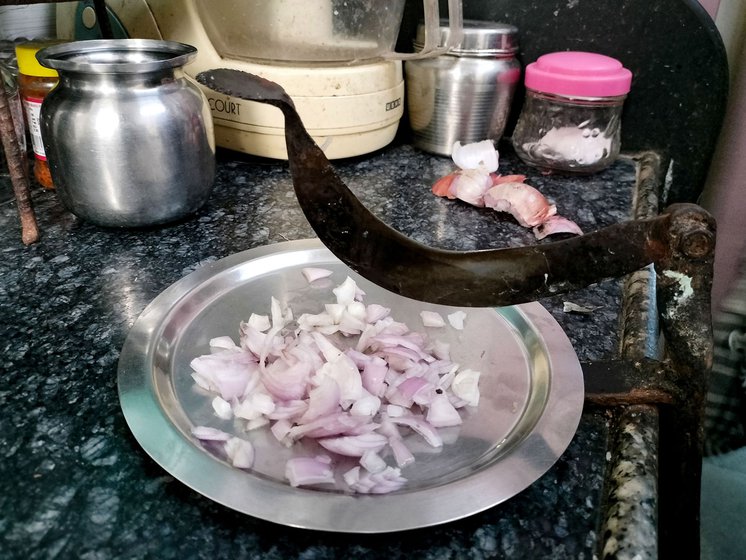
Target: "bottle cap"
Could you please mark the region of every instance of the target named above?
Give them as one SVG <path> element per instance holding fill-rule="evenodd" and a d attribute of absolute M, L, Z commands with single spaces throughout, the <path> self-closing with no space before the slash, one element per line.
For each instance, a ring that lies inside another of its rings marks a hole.
<path fill-rule="evenodd" d="M 36 58 L 36 53 L 42 49 L 57 43 L 58 42 L 28 42 L 16 45 L 16 55 L 19 72 L 28 76 L 43 77 L 58 77 L 58 72 L 53 69 L 47 68 L 41 65 Z"/>
<path fill-rule="evenodd" d="M 607 56 L 595 53 L 574 51 L 552 53 L 540 56 L 536 61 L 528 65 L 525 70 L 525 86 L 531 90 L 572 97 L 609 97 L 626 95 L 631 89 L 632 73 L 617 60 Z"/>
<path fill-rule="evenodd" d="M 509 55 L 517 52 L 519 47 L 518 38 L 518 30 L 514 25 L 473 20 L 464 20 L 462 28 L 463 33 L 459 44 L 448 49 L 448 55 L 481 56 Z M 417 51 L 423 47 L 425 40 L 425 24 L 419 24 L 413 45 Z M 440 44 L 445 45 L 450 37 L 450 29 L 446 20 L 441 20 L 440 31 Z"/>

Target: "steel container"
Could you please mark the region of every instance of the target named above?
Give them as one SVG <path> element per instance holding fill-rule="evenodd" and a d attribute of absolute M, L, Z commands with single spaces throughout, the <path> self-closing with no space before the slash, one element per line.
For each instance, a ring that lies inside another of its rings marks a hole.
<path fill-rule="evenodd" d="M 40 64 L 59 71 L 60 83 L 45 99 L 41 111 L 41 132 L 54 183 L 63 205 L 81 218 L 99 225 L 115 227 L 144 227 L 172 221 L 197 211 L 208 199 L 214 182 L 215 154 L 212 120 L 207 101 L 197 84 L 184 74 L 182 67 L 196 56 L 196 49 L 188 45 L 167 41 L 125 39 L 72 42 L 47 48 L 36 54 Z"/>
<path fill-rule="evenodd" d="M 517 28 L 506 24 L 465 20 L 461 42 L 438 57 L 405 62 L 408 113 L 414 145 L 426 151 L 450 156 L 454 142 L 468 143 L 489 139 L 497 141 L 503 134 L 516 86 L 520 80 L 521 68 L 514 55 L 518 48 Z M 449 29 L 441 26 L 441 44 L 445 44 Z M 421 25 L 414 43 L 417 49 L 422 39 Z"/>

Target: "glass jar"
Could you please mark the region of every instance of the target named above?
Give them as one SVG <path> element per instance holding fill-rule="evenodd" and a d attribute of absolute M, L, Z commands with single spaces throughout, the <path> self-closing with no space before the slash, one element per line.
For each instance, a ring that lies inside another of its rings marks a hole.
<path fill-rule="evenodd" d="M 16 53 L 19 72 L 18 81 L 19 86 L 35 157 L 34 176 L 37 182 L 46 189 L 54 189 L 53 183 L 42 139 L 40 125 L 40 114 L 42 103 L 45 97 L 58 83 L 58 71 L 43 67 L 36 59 L 36 54 L 39 50 L 52 44 L 47 42 L 30 42 L 16 45 Z"/>
<path fill-rule="evenodd" d="M 517 154 L 525 163 L 544 169 L 580 173 L 596 172 L 608 167 L 617 157 L 620 151 L 622 109 L 625 98 L 630 89 L 632 74 L 615 59 L 594 53 L 576 52 L 562 52 L 544 55 L 527 67 L 525 73 L 526 95 L 523 107 L 512 137 L 512 143 Z"/>

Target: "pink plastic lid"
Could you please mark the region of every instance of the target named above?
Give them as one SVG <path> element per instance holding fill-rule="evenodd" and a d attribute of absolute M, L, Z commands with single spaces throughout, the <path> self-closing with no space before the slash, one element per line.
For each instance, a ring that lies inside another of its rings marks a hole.
<path fill-rule="evenodd" d="M 630 90 L 632 73 L 617 60 L 608 56 L 588 52 L 570 51 L 552 53 L 540 56 L 536 61 L 528 65 L 525 70 L 525 87 L 536 91 L 574 97 L 606 97 L 626 95 Z"/>

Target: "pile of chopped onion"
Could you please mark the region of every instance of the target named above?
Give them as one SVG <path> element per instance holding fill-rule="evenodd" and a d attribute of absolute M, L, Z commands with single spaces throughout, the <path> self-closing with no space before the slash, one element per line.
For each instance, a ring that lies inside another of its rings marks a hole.
<path fill-rule="evenodd" d="M 239 326 L 240 340 L 238 345 L 227 335 L 210 340 L 211 354 L 196 357 L 191 363 L 195 384 L 212 394 L 213 411 L 220 419 L 239 421 L 246 432 L 266 426 L 280 443 L 289 447 L 301 440 L 313 440 L 320 446 L 316 455 L 289 459 L 285 475 L 292 486 L 335 484 L 355 493 L 386 493 L 400 489 L 406 481 L 400 470 L 416 461 L 404 438 L 413 431 L 436 449 L 444 444 L 438 429 L 462 424 L 461 410 L 479 404 L 479 372 L 463 368 L 451 361 L 447 342 L 429 342 L 427 336 L 393 319 L 387 307 L 363 303 L 364 294 L 350 277 L 334 289 L 335 302 L 325 304 L 322 313 L 302 315 L 294 320 L 292 311 L 271 297 L 271 316 L 253 314 Z M 193 435 L 211 449 L 217 449 L 234 467 L 247 469 L 253 466 L 254 449 L 250 441 L 204 425 L 193 429 Z M 446 328 L 446 322 L 437 312 L 423 311 L 421 315 L 424 327 Z M 332 274 L 324 269 L 303 269 L 309 283 Z M 466 315 L 459 311 L 448 316 L 448 321 L 454 329 L 462 329 Z"/>

